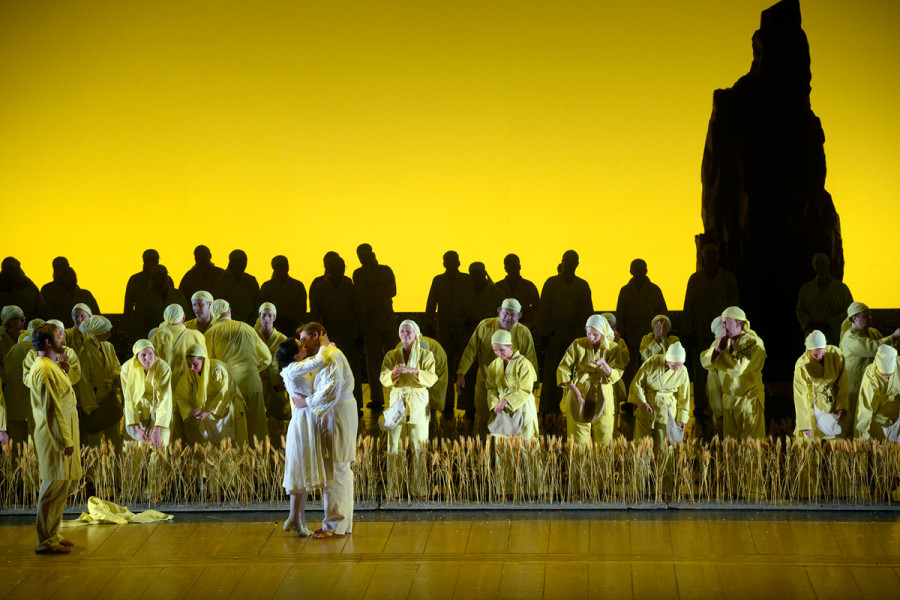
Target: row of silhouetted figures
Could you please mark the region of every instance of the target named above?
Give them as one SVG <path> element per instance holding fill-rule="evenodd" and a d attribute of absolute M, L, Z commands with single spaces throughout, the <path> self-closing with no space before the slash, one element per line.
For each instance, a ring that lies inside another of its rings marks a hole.
<path fill-rule="evenodd" d="M 289 277 L 287 257 L 273 258 L 273 277 L 260 288 L 246 270 L 246 254 L 233 251 L 227 270 L 215 268 L 204 245 L 195 250 L 196 263 L 175 289 L 155 250 L 144 252 L 144 270 L 130 278 L 126 293 L 125 327 L 136 341 L 132 358 L 121 364 L 109 340 L 112 324 L 100 314 L 90 293 L 80 289 L 65 258 L 54 260 L 60 276 L 22 303 L 65 331 L 64 352 L 58 353 L 76 392 L 86 444 L 105 438 L 118 445 L 125 439 L 162 442 L 280 437 L 291 412 L 276 359 L 280 345 L 310 317 L 324 324 L 330 341 L 345 353 L 357 383 L 356 398 L 362 402 L 359 342 L 363 344 L 372 407 L 384 411 L 382 422 L 395 448 L 402 437 L 427 439 L 429 420 L 437 411 L 451 417 L 454 405 L 468 414 L 475 433 L 537 435 L 539 413 L 565 412 L 567 433 L 580 442 L 608 443 L 616 434 L 677 441 L 690 418 L 691 380 L 697 420 L 707 420 L 719 435 L 755 439 L 765 436 L 763 368 L 766 348 L 737 302 L 735 278 L 719 266 L 716 247 L 703 248 L 703 266 L 689 281 L 682 326 L 684 341 L 670 334 L 672 327 L 660 289 L 648 279 L 645 261 L 633 261 L 630 281 L 621 290 L 616 313 L 594 314 L 589 284 L 575 275 L 579 258 L 574 251 L 565 252 L 557 274 L 546 280 L 541 293 L 521 275 L 518 257 L 509 254 L 504 262 L 508 277 L 494 284 L 480 262 L 462 274 L 455 251 L 444 254 L 445 272 L 434 278 L 426 307 L 426 333 L 412 320 L 398 326 L 391 306 L 396 290 L 392 269 L 378 263 L 370 245 L 358 247 L 359 268 L 348 279 L 343 259 L 332 251 L 324 257 L 325 273 L 311 282 L 309 314 L 304 284 Z M 900 329 L 885 337 L 871 326 L 871 313 L 864 304 L 850 301 L 838 319 L 820 306 L 841 304 L 850 292 L 828 273 L 827 258 L 820 254 L 812 261 L 817 278 L 802 287 L 797 313 L 808 334 L 794 373 L 796 436 L 883 438 L 897 421 L 898 401 L 895 348 Z M 29 433 L 27 374 L 38 350 L 30 345 L 42 319 L 27 321 L 25 307 L 9 303 L 3 307 L 0 349 L 4 364 L 5 429 L 15 441 Z M 1 293 L 26 300 L 29 282 L 15 259 L 4 260 Z M 47 311 L 58 304 L 54 285 L 69 293 L 68 325 Z M 429 356 L 436 379 L 395 372 L 397 366 L 426 372 Z M 403 328 L 414 329 L 415 342 L 403 341 Z M 169 424 L 143 427 L 150 415 Z M 693 373 L 689 375 L 687 347 L 695 353 Z M 542 349 L 543 369 L 538 369 L 538 348 Z"/>

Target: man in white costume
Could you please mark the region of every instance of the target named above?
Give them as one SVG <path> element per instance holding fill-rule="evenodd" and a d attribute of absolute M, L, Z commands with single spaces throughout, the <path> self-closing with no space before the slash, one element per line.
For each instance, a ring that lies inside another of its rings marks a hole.
<path fill-rule="evenodd" d="M 322 446 L 328 455 L 326 459 L 326 471 L 332 473 L 323 490 L 324 516 L 321 529 L 312 534 L 314 539 L 323 539 L 352 533 L 354 494 L 353 475 L 350 465 L 356 458 L 356 443 L 358 424 L 356 401 L 353 396 L 354 380 L 348 361 L 342 352 L 331 343 L 323 326 L 315 322 L 309 322 L 298 330 L 298 340 L 306 350 L 309 357 L 286 367 L 282 373 L 284 379 L 300 377 L 315 370 L 313 394 L 307 397 L 300 396 L 314 413 L 318 420 Z"/>

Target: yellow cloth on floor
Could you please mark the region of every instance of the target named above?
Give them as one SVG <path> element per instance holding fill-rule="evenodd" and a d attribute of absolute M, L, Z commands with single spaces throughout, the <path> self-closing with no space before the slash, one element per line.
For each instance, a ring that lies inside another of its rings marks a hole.
<path fill-rule="evenodd" d="M 103 524 L 126 524 L 131 523 L 144 524 L 170 520 L 175 517 L 155 510 L 149 510 L 135 514 L 124 507 L 108 501 L 93 496 L 88 499 L 88 513 L 83 513 L 76 519 L 72 521 L 64 521 L 68 525 L 75 525 L 88 524 L 92 525 Z"/>

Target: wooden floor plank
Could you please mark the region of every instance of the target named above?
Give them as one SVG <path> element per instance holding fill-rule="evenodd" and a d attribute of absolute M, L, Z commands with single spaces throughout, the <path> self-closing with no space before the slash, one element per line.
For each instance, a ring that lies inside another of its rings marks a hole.
<path fill-rule="evenodd" d="M 706 521 L 673 521 L 668 523 L 673 554 L 706 554 L 710 552 L 713 546 L 709 526 Z"/>
<path fill-rule="evenodd" d="M 692 563 L 688 564 L 678 564 L 674 565 L 679 600 L 721 600 L 725 598 L 724 585 L 717 570 L 704 563 Z"/>
<path fill-rule="evenodd" d="M 349 537 L 342 551 L 343 554 L 356 554 L 379 553 L 383 552 L 389 536 L 394 525 L 392 522 L 367 522 L 363 523 L 355 523 L 353 532 Z"/>
<path fill-rule="evenodd" d="M 110 527 L 114 529 L 99 546 L 92 550 L 88 549 L 92 557 L 98 558 L 105 557 L 115 557 L 134 556 L 151 537 L 159 525 L 155 524 L 130 524 L 126 525 L 98 525 L 98 527 Z"/>
<path fill-rule="evenodd" d="M 884 556 L 885 553 L 871 525 L 865 522 L 831 522 L 829 525 L 844 555 L 849 556 Z"/>
<path fill-rule="evenodd" d="M 799 554 L 812 554 L 834 556 L 841 556 L 841 549 L 828 523 L 813 521 L 791 521 L 790 526 Z"/>
<path fill-rule="evenodd" d="M 157 527 L 142 546 L 132 555 L 136 557 L 168 557 L 175 556 L 198 526 L 194 523 L 167 523 L 166 525 Z"/>
<path fill-rule="evenodd" d="M 710 524 L 710 533 L 713 543 L 713 549 L 715 553 L 721 555 L 744 554 L 748 555 L 757 553 L 747 521 L 718 521 Z"/>
<path fill-rule="evenodd" d="M 49 570 L 39 569 L 30 570 L 21 581 L 4 596 L 4 600 L 33 600 L 37 598 L 44 598 L 53 596 L 57 590 L 61 588 L 67 579 L 66 575 L 57 571 L 48 575 Z M 69 558 L 62 556 L 46 556 L 48 560 L 60 561 Z"/>
<path fill-rule="evenodd" d="M 655 554 L 671 554 L 673 545 L 668 521 L 656 520 L 644 520 L 640 521 L 631 521 L 630 527 L 631 553 L 640 555 Z"/>
<path fill-rule="evenodd" d="M 816 595 L 810 583 L 808 575 L 803 567 L 791 566 L 744 564 L 718 565 L 719 576 L 725 584 L 724 589 L 726 600 L 756 600 L 763 598 L 773 597 L 773 591 L 777 589 L 777 597 L 796 599 L 815 599 Z"/>
<path fill-rule="evenodd" d="M 433 525 L 431 521 L 408 521 L 406 522 L 395 522 L 391 530 L 382 552 L 386 554 L 398 553 L 401 554 L 418 554 L 423 553 Z"/>
<path fill-rule="evenodd" d="M 825 567 L 812 565 L 805 567 L 810 581 L 818 600 L 849 600 L 862 599 L 863 595 L 856 583 L 850 570 L 840 567 Z"/>
<path fill-rule="evenodd" d="M 586 555 L 590 552 L 591 529 L 590 522 L 584 521 L 554 520 L 550 523 L 549 543 L 547 551 L 552 554 L 560 553 Z"/>
<path fill-rule="evenodd" d="M 871 525 L 882 548 L 888 556 L 900 556 L 900 522 L 894 522 L 874 523 Z"/>
<path fill-rule="evenodd" d="M 604 600 L 610 598 L 625 600 L 633 598 L 633 578 L 631 566 L 627 563 L 600 563 L 588 565 L 588 599 L 593 600 Z"/>
<path fill-rule="evenodd" d="M 186 597 L 191 600 L 218 600 L 229 597 L 235 590 L 249 567 L 221 566 L 210 565 L 198 576 L 190 588 Z"/>
<path fill-rule="evenodd" d="M 439 521 L 434 523 L 424 550 L 425 554 L 461 554 L 465 553 L 472 525 L 471 521 Z"/>
<path fill-rule="evenodd" d="M 631 530 L 629 521 L 591 521 L 589 535 L 589 549 L 591 553 L 603 555 L 616 555 L 629 554 L 631 550 Z"/>
<path fill-rule="evenodd" d="M 850 570 L 856 583 L 866 600 L 896 600 L 900 594 L 900 579 L 894 569 L 879 567 L 854 567 Z"/>
<path fill-rule="evenodd" d="M 0 588 L 4 593 L 9 590 L 13 589 L 29 575 L 30 571 L 16 566 L 8 567 L 0 567 Z M 15 563 L 6 563 L 10 565 Z"/>
<path fill-rule="evenodd" d="M 498 597 L 501 600 L 542 600 L 544 592 L 545 566 L 543 564 L 510 562 L 502 566 Z M 515 562 L 515 557 L 511 555 L 511 560 Z"/>
<path fill-rule="evenodd" d="M 299 597 L 344 599 L 349 600 L 361 600 L 370 584 L 376 567 L 372 564 L 341 563 L 337 564 L 312 564 L 298 565 L 291 568 L 273 597 L 278 600 L 295 600 Z"/>
<path fill-rule="evenodd" d="M 466 547 L 466 553 L 470 554 L 477 553 L 503 553 L 507 552 L 510 521 L 480 521 L 472 523 Z"/>
<path fill-rule="evenodd" d="M 657 600 L 673 598 L 678 598 L 678 588 L 673 565 L 661 563 L 634 563 L 632 567 L 633 592 L 635 600 Z"/>
<path fill-rule="evenodd" d="M 412 585 L 418 570 L 418 564 L 406 564 L 402 565 L 388 564 L 381 564 L 376 566 L 364 596 L 364 600 L 399 600 L 408 598 Z"/>
<path fill-rule="evenodd" d="M 588 564 L 579 563 L 569 564 L 551 563 L 546 565 L 544 577 L 544 585 L 543 596 L 544 600 L 587 600 L 589 587 Z"/>
<path fill-rule="evenodd" d="M 272 535 L 279 532 L 289 537 L 289 533 L 283 531 L 281 523 L 274 524 L 270 523 L 239 523 L 218 548 L 216 555 L 221 557 L 232 556 L 242 556 L 251 557 L 259 554 Z"/>
<path fill-rule="evenodd" d="M 449 600 L 453 598 L 461 566 L 457 563 L 442 563 L 420 564 L 410 590 L 409 600 Z"/>
<path fill-rule="evenodd" d="M 289 565 L 271 565 L 255 563 L 249 564 L 230 595 L 228 600 L 268 600 L 272 598 L 280 587 L 290 569 Z"/>
<path fill-rule="evenodd" d="M 204 565 L 195 565 L 193 566 L 164 568 L 160 574 L 150 584 L 138 598 L 145 600 L 154 600 L 162 598 L 173 599 L 186 598 L 193 585 L 205 569 Z"/>
<path fill-rule="evenodd" d="M 218 551 L 222 546 L 224 542 L 231 534 L 235 530 L 236 523 L 232 522 L 225 522 L 221 523 L 212 523 L 205 526 L 196 528 L 184 542 L 177 552 L 176 556 L 211 556 L 216 555 Z"/>
<path fill-rule="evenodd" d="M 537 553 L 544 554 L 548 552 L 551 521 L 535 520 L 525 520 L 523 521 L 511 521 L 508 542 L 508 553 Z"/>
<path fill-rule="evenodd" d="M 502 563 L 467 563 L 460 570 L 453 596 L 454 600 L 488 600 L 498 598 L 503 567 Z"/>
<path fill-rule="evenodd" d="M 757 553 L 765 555 L 793 555 L 798 553 L 797 545 L 789 522 L 751 521 L 749 527 Z"/>
<path fill-rule="evenodd" d="M 141 595 L 146 589 L 162 572 L 162 568 L 145 566 L 131 568 L 119 569 L 106 585 L 102 589 L 96 597 L 105 600 L 133 600 Z"/>

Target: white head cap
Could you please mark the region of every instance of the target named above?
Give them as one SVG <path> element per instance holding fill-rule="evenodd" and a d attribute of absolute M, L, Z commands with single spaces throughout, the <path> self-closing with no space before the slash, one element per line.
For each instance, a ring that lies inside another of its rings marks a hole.
<path fill-rule="evenodd" d="M 893 347 L 882 344 L 878 349 L 875 356 L 874 363 L 877 369 L 882 373 L 887 374 L 891 374 L 895 372 L 897 365 L 897 359 L 898 353 Z"/>
<path fill-rule="evenodd" d="M 826 348 L 827 342 L 825 335 L 819 330 L 813 330 L 806 338 L 805 343 L 806 349 L 810 350 Z"/>
<path fill-rule="evenodd" d="M 683 363 L 686 359 L 686 351 L 680 342 L 676 342 L 668 347 L 665 356 L 666 362 L 677 363 Z"/>
<path fill-rule="evenodd" d="M 507 298 L 503 300 L 501 305 L 501 309 L 509 309 L 521 314 L 521 304 L 514 298 Z"/>

